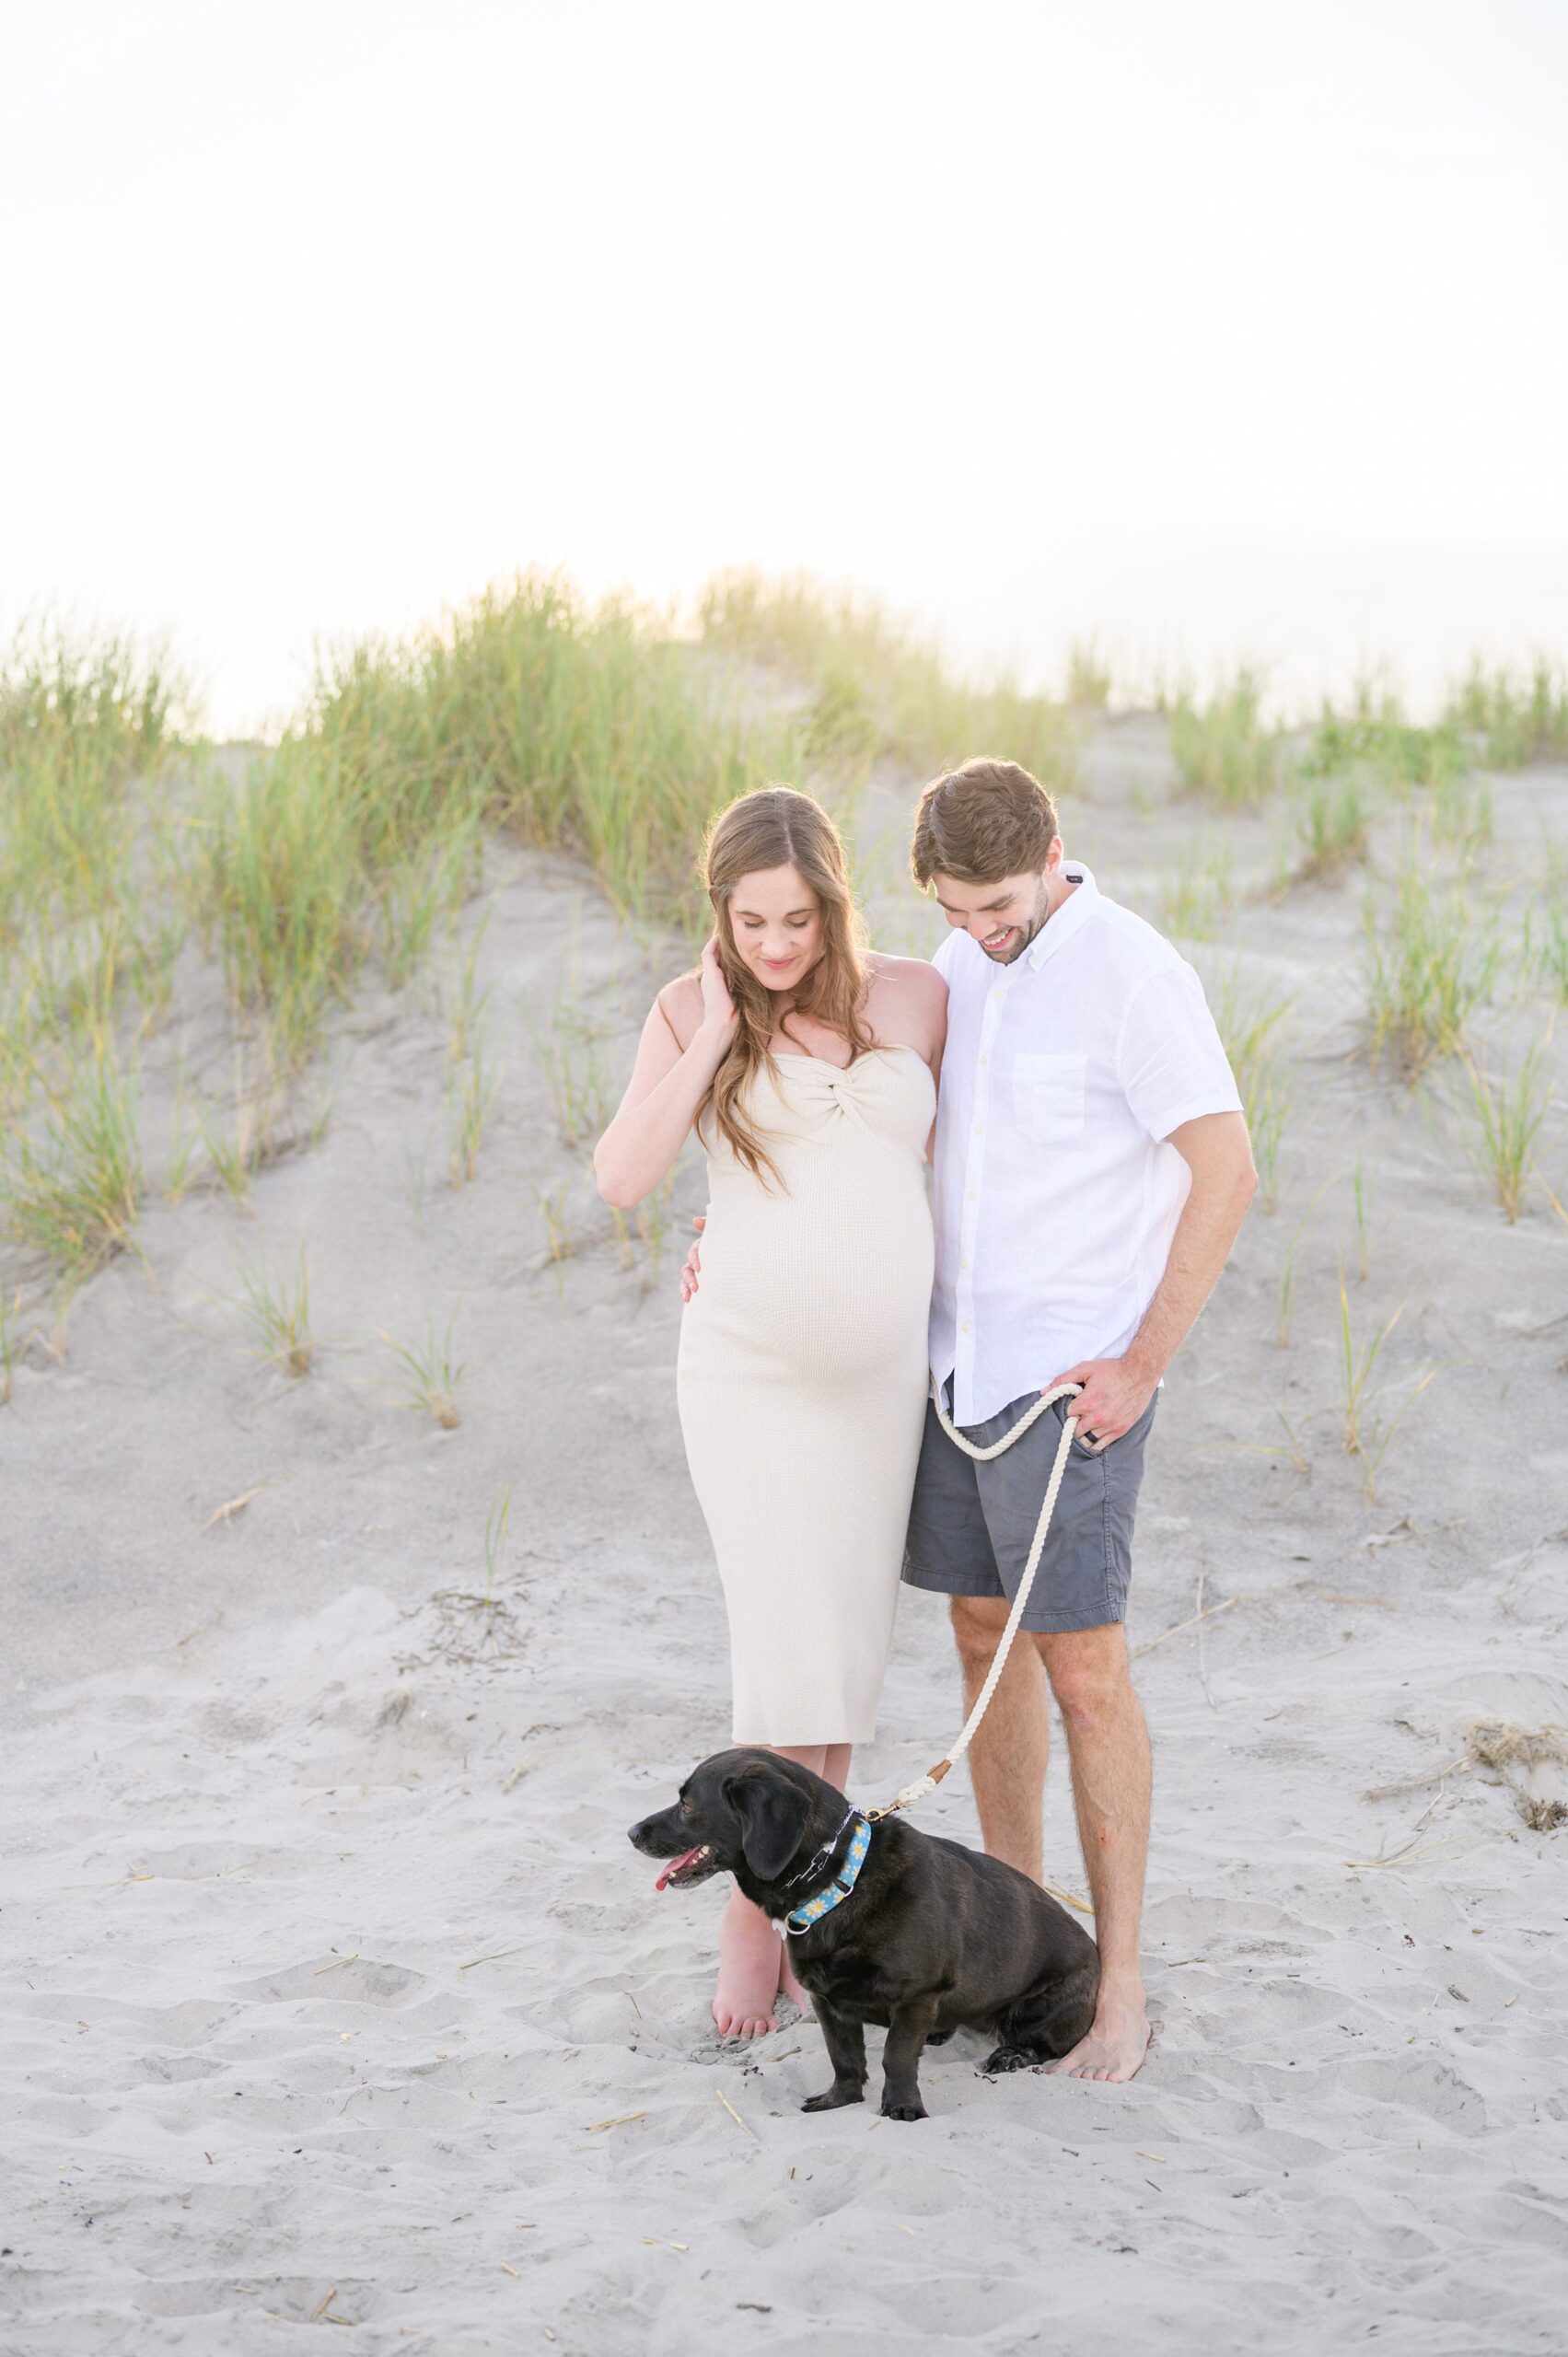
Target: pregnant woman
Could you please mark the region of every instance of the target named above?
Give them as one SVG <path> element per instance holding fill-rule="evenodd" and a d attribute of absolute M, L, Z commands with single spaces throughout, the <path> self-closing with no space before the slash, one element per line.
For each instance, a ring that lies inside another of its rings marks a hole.
<path fill-rule="evenodd" d="M 772 786 L 733 803 L 710 832 L 703 870 L 716 925 L 696 971 L 664 987 L 648 1015 L 627 1092 L 594 1157 L 600 1194 L 627 1209 L 664 1181 L 694 1124 L 707 1156 L 710 1189 L 700 1291 L 683 1315 L 677 1393 L 690 1469 L 715 1550 L 728 1614 L 736 1743 L 771 1747 L 844 1787 L 853 1745 L 873 1736 L 899 1587 L 906 1525 L 923 1422 L 933 1246 L 923 1176 L 945 1032 L 947 986 L 930 964 L 867 951 L 836 829 L 809 795 Z M 771 2028 L 779 1988 L 800 1999 L 770 1922 L 734 1889 L 723 1918 L 714 2018 L 722 2035 L 751 2036 Z"/>

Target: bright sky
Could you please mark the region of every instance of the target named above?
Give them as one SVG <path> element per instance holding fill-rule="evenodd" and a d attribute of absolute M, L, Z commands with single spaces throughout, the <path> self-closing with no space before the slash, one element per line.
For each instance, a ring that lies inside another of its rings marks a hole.
<path fill-rule="evenodd" d="M 1099 630 L 1127 656 L 1261 655 L 1301 690 L 1379 650 L 1421 691 L 1472 644 L 1568 654 L 1567 7 L 1551 0 L 9 0 L 0 19 L 0 624 L 43 600 L 173 633 L 204 673 L 216 725 L 246 728 L 298 694 L 314 636 L 406 626 L 520 564 L 563 564 L 586 585 L 674 595 L 731 561 L 798 567 L 874 587 L 935 621 L 960 652 L 1003 654 L 1048 677 L 1073 633 Z"/>

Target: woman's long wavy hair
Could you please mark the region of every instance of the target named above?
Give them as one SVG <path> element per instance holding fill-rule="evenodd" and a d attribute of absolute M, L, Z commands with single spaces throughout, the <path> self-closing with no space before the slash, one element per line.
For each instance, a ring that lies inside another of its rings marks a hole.
<path fill-rule="evenodd" d="M 793 1015 L 805 1015 L 838 1032 L 850 1045 L 852 1062 L 876 1046 L 862 1016 L 869 981 L 865 923 L 854 902 L 841 836 L 827 812 L 809 795 L 774 784 L 741 796 L 716 818 L 703 843 L 703 877 L 714 908 L 718 960 L 739 1018 L 735 1040 L 715 1076 L 708 1101 L 718 1130 L 736 1155 L 759 1180 L 780 1179 L 758 1130 L 743 1110 L 742 1098 L 752 1075 L 762 1066 L 775 1068 L 771 1040 L 774 1026 L 772 994 L 742 960 L 735 946 L 730 904 L 735 888 L 746 875 L 793 865 L 818 899 L 822 921 L 822 952 L 796 992 L 794 1006 L 780 1026 L 787 1035 Z"/>

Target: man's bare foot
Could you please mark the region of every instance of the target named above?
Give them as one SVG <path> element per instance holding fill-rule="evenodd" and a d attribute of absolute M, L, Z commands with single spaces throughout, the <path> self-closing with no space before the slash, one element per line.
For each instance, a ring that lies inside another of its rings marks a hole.
<path fill-rule="evenodd" d="M 1067 2054 L 1050 2066 L 1051 2073 L 1109 2083 L 1125 2083 L 1134 2077 L 1146 2054 L 1150 2035 L 1141 1988 L 1125 1997 L 1108 1992 L 1102 1985 L 1096 2017 L 1087 2035 Z"/>
<path fill-rule="evenodd" d="M 772 2009 L 781 1982 L 781 1940 L 766 1916 L 735 1889 L 720 1924 L 718 1983 L 711 2011 L 721 2037 L 751 2038 L 772 2031 L 775 2026 Z"/>

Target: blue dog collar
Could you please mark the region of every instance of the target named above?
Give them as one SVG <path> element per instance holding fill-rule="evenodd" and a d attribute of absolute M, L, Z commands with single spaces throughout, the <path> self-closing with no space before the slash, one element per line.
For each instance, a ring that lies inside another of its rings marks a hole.
<path fill-rule="evenodd" d="M 776 1927 L 785 1934 L 800 1935 L 850 1897 L 869 1851 L 872 1829 L 870 1823 L 862 1816 L 850 1840 L 843 1865 L 825 1887 L 792 1910 Z"/>

